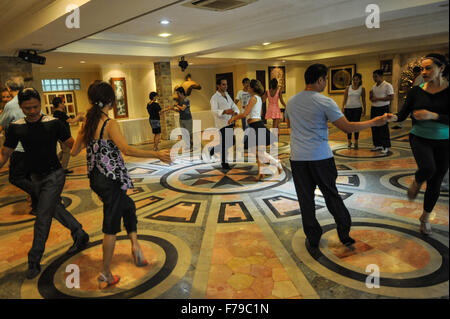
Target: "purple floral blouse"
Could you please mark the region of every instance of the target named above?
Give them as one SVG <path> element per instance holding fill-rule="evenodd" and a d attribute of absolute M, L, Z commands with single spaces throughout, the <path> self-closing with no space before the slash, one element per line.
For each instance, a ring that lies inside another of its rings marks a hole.
<path fill-rule="evenodd" d="M 87 147 L 86 154 L 87 152 L 87 164 L 88 174 L 96 167 L 100 173 L 113 180 L 117 180 L 121 182 L 121 189 L 126 190 L 134 187 L 132 180 L 129 175 L 120 151 L 112 140 L 98 139 L 93 139 Z"/>

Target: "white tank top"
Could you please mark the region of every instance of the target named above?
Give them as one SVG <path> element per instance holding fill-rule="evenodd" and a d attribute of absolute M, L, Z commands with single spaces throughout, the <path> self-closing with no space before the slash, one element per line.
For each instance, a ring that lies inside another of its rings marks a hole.
<path fill-rule="evenodd" d="M 250 119 L 261 119 L 262 103 L 261 97 L 257 96 L 259 95 L 254 95 L 254 96 L 256 99 L 256 103 L 253 107 L 250 113 L 248 114 L 247 118 Z"/>
<path fill-rule="evenodd" d="M 345 108 L 362 108 L 361 98 L 362 90 L 362 84 L 358 89 L 354 90 L 353 90 L 351 85 L 350 84 L 348 91 L 348 95 L 347 102 L 345 106 Z"/>

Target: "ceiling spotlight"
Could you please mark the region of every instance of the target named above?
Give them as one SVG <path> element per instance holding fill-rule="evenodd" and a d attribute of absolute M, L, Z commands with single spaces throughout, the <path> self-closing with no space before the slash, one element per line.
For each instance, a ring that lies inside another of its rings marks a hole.
<path fill-rule="evenodd" d="M 80 63 L 85 64 L 83 63 L 87 63 L 84 61 L 80 61 Z"/>
<path fill-rule="evenodd" d="M 266 42 L 262 44 L 262 45 L 266 46 L 272 44 L 270 42 Z"/>
<path fill-rule="evenodd" d="M 159 22 L 159 23 L 163 25 L 167 25 L 171 23 L 171 21 L 166 19 L 164 19 Z"/>
<path fill-rule="evenodd" d="M 158 35 L 161 37 L 165 37 L 163 38 L 169 37 L 172 35 L 169 33 L 162 33 Z"/>
<path fill-rule="evenodd" d="M 58 66 L 58 69 L 62 69 L 63 67 L 62 66 Z"/>

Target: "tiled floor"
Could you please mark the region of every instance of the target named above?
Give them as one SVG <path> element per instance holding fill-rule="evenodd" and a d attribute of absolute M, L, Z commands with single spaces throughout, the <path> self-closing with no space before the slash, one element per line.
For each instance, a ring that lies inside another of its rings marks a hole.
<path fill-rule="evenodd" d="M 340 193 L 351 213 L 353 222 L 351 236 L 357 240 L 353 250 L 342 246 L 338 240 L 334 222 L 327 209 L 320 191 L 316 191 L 316 212 L 324 231 L 318 252 L 311 251 L 306 247 L 298 203 L 289 167 L 289 136 L 281 135 L 279 150 L 285 169 L 280 175 L 274 171 L 263 181 L 255 182 L 256 164 L 245 162 L 232 164 L 230 170 L 225 170 L 217 163 L 202 162 L 197 156 L 192 159 L 180 157 L 170 166 L 153 159 L 125 158 L 136 187 L 129 192 L 137 207 L 139 238 L 149 265 L 140 269 L 133 265 L 126 233 L 119 233 L 112 268 L 113 273 L 121 276 L 121 282 L 115 287 L 99 290 L 96 278 L 101 268 L 102 214 L 101 202 L 89 189 L 84 154 L 71 159 L 70 166 L 75 172 L 68 176 L 63 194 L 63 200 L 68 209 L 80 222 L 92 238 L 89 247 L 75 256 L 68 256 L 63 253 L 72 243 L 69 231 L 54 220 L 43 259 L 41 276 L 33 280 L 26 280 L 27 256 L 32 240 L 34 217 L 28 214 L 29 208 L 25 194 L 8 183 L 7 168 L 0 171 L 0 298 L 142 298 L 257 299 L 280 298 L 300 299 L 323 298 L 448 298 L 448 282 L 449 213 L 448 192 L 442 192 L 433 214 L 433 235 L 428 238 L 420 235 L 418 218 L 422 211 L 422 193 L 415 202 L 408 201 L 405 194 L 416 166 L 407 141 L 408 126 L 400 130 L 392 130 L 392 150 L 386 155 L 370 152 L 370 132 L 361 133 L 360 150 L 348 150 L 345 134 L 331 129 L 330 139 L 339 173 L 337 182 Z M 79 270 L 79 288 L 73 287 L 76 282 L 72 266 Z M 368 283 L 378 271 L 379 286 Z M 153 145 L 138 146 L 149 149 Z M 171 145 L 164 141 L 163 148 Z"/>

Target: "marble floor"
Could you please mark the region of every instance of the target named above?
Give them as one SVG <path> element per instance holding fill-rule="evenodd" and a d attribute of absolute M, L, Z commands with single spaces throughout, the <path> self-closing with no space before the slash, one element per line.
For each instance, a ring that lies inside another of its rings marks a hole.
<path fill-rule="evenodd" d="M 178 157 L 173 164 L 167 165 L 156 159 L 125 158 L 136 188 L 129 192 L 137 207 L 139 239 L 149 266 L 139 268 L 134 266 L 130 252 L 130 244 L 124 231 L 119 233 L 111 272 L 121 276 L 120 284 L 100 291 L 96 279 L 101 268 L 102 250 L 102 204 L 90 189 L 86 173 L 85 154 L 71 159 L 70 167 L 75 172 L 68 175 L 62 197 L 67 208 L 80 222 L 91 237 L 89 247 L 74 256 L 64 255 L 72 243 L 70 232 L 54 220 L 47 243 L 40 276 L 32 280 L 26 280 L 27 254 L 32 242 L 34 216 L 28 214 L 30 208 L 24 193 L 9 184 L 7 167 L 0 171 L 0 298 L 141 298 L 182 299 L 310 299 L 449 298 L 449 191 L 443 191 L 432 215 L 433 234 L 428 238 L 420 234 L 418 218 L 422 211 L 423 191 L 413 203 L 406 198 L 406 191 L 416 167 L 408 142 L 409 124 L 402 129 L 391 130 L 392 148 L 388 154 L 370 152 L 371 144 L 370 130 L 361 134 L 359 150 L 347 149 L 345 134 L 331 128 L 330 140 L 339 173 L 337 181 L 339 191 L 352 216 L 351 236 L 357 241 L 353 249 L 342 246 L 337 237 L 334 221 L 327 209 L 320 191 L 316 191 L 316 213 L 324 232 L 317 252 L 306 248 L 300 213 L 289 165 L 289 135 L 281 135 L 278 150 L 285 169 L 281 174 L 274 172 L 261 182 L 253 180 L 257 170 L 255 163 L 241 162 L 232 164 L 230 170 L 223 170 L 219 163 L 205 163 L 198 158 Z M 152 144 L 138 146 L 151 150 Z M 167 141 L 162 144 L 163 148 L 172 145 Z"/>

